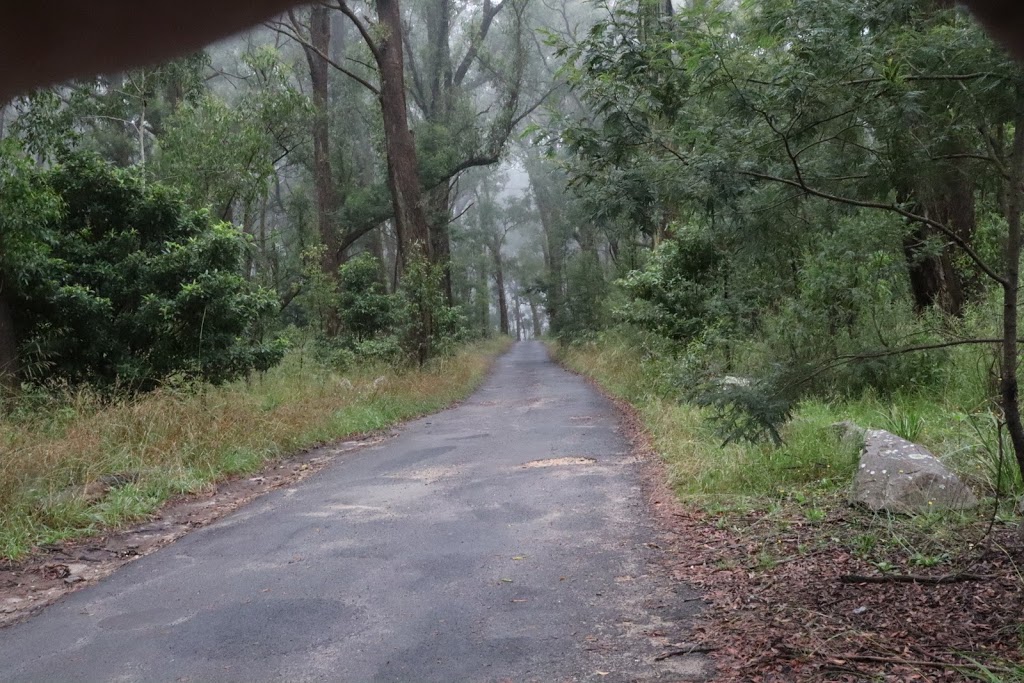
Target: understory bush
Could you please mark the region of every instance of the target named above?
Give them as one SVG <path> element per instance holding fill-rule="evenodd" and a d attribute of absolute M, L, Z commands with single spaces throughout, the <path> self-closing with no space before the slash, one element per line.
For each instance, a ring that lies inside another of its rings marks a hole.
<path fill-rule="evenodd" d="M 16 170 L 24 178 L 0 178 L 0 213 L 4 214 L 5 244 L 18 243 L 26 231 L 34 231 L 31 248 L 9 250 L 0 261 L 0 288 L 11 308 L 23 380 L 38 383 L 62 383 L 128 392 L 153 390 L 169 377 L 181 375 L 219 384 L 272 366 L 280 360 L 286 347 L 269 332 L 278 308 L 276 294 L 246 281 L 240 274 L 242 259 L 249 246 L 237 228 L 211 219 L 208 213 L 188 210 L 171 190 L 88 155 L 70 156 L 45 172 L 24 165 Z M 24 196 L 11 195 L 12 184 L 32 182 L 35 197 L 48 196 L 51 209 L 40 214 Z"/>

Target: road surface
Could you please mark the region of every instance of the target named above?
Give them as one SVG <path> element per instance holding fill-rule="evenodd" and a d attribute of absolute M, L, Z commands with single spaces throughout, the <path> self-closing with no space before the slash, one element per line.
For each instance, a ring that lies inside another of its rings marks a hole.
<path fill-rule="evenodd" d="M 582 380 L 553 365 L 540 342 L 522 342 L 501 358 L 483 387 L 459 407 L 407 424 L 395 438 L 346 456 L 294 488 L 280 490 L 62 600 L 30 620 L 0 631 L 0 681 L 337 681 L 341 682 L 576 681 L 702 681 L 705 663 L 696 655 L 654 660 L 684 638 L 695 604 L 692 594 L 664 578 L 657 568 L 656 532 L 645 509 L 638 462 L 621 430 L 615 408 Z"/>

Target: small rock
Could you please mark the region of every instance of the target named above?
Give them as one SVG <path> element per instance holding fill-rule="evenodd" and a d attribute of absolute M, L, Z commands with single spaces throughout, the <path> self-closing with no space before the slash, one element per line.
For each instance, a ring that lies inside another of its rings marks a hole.
<path fill-rule="evenodd" d="M 63 582 L 67 585 L 73 585 L 85 581 L 83 577 L 79 575 L 71 575 L 63 579 Z"/>
<path fill-rule="evenodd" d="M 42 570 L 43 574 L 49 578 L 64 578 L 72 574 L 69 568 L 66 564 L 58 563 L 53 564 L 48 564 L 44 566 Z"/>
<path fill-rule="evenodd" d="M 831 429 L 844 444 L 855 444 L 858 448 L 863 446 L 867 430 L 851 421 L 848 420 L 831 424 Z"/>

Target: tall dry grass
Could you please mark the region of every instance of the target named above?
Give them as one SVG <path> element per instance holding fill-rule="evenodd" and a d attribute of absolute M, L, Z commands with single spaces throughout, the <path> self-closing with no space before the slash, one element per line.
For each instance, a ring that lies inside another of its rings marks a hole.
<path fill-rule="evenodd" d="M 343 374 L 331 371 L 295 354 L 263 377 L 220 387 L 165 388 L 139 398 L 108 405 L 86 391 L 59 397 L 30 397 L 14 414 L 0 423 L 0 557 L 17 558 L 38 544 L 87 533 L 145 516 L 174 494 L 198 491 L 221 478 L 256 470 L 269 460 L 321 443 L 380 428 L 439 409 L 468 395 L 480 382 L 494 356 L 508 345 L 505 339 L 469 346 L 452 358 L 438 359 L 422 369 L 367 368 Z M 115 482 L 114 489 L 97 498 L 97 482 Z"/>

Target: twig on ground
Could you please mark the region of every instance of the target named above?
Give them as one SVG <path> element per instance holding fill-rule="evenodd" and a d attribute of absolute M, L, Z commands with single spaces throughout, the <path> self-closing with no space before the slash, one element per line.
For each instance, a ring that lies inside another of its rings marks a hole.
<path fill-rule="evenodd" d="M 914 583 L 930 585 L 941 585 L 965 582 L 988 581 L 995 577 L 966 573 L 955 574 L 942 576 L 890 575 L 871 576 L 855 575 L 843 575 L 839 577 L 841 583 L 871 583 L 875 584 L 898 583 Z"/>
<path fill-rule="evenodd" d="M 854 662 L 887 664 L 933 668 L 984 670 L 991 672 L 1008 673 L 1009 669 L 972 663 L 961 664 L 948 662 L 924 660 L 910 660 L 877 656 L 860 655 L 837 657 L 835 658 Z"/>
<path fill-rule="evenodd" d="M 673 657 L 690 655 L 700 653 L 710 653 L 718 650 L 720 648 L 713 646 L 705 646 L 696 645 L 686 648 L 673 650 L 654 657 L 654 661 L 662 661 Z"/>

